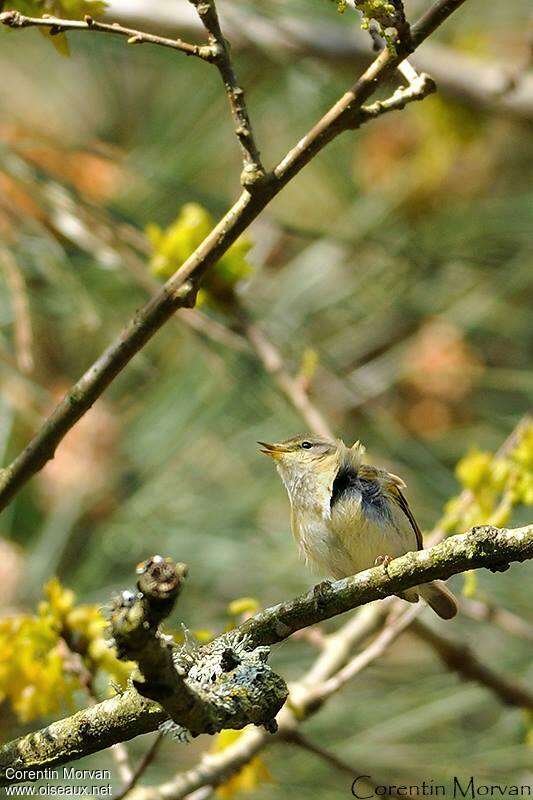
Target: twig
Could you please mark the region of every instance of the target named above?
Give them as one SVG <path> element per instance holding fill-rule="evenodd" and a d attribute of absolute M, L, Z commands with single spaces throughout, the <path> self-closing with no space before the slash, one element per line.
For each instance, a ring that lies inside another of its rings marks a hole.
<path fill-rule="evenodd" d="M 241 727 L 248 722 L 267 723 L 269 711 L 276 707 L 276 713 L 285 698 L 282 679 L 270 672 L 264 661 L 264 652 L 256 649 L 285 640 L 297 630 L 436 578 L 445 579 L 464 570 L 479 567 L 501 570 L 511 562 L 533 558 L 533 525 L 516 529 L 476 528 L 465 534 L 451 537 L 430 550 L 409 553 L 391 562 L 386 569 L 377 567 L 331 584 L 321 584 L 306 594 L 263 611 L 209 643 L 183 655 L 185 662 L 178 660 L 176 669 L 185 671 L 178 676 L 177 696 L 168 693 L 172 682 L 165 679 L 167 667 L 163 668 L 161 685 L 156 684 L 157 671 L 151 672 L 162 657 L 142 652 L 148 636 L 143 630 L 142 615 L 136 613 L 121 620 L 112 619 L 113 630 L 122 630 L 117 643 L 119 648 L 129 641 L 126 653 L 129 657 L 139 646 L 140 666 L 145 675 L 144 683 L 135 682 L 144 693 L 157 698 L 179 723 L 192 724 L 194 733 L 209 732 L 226 727 Z M 8 767 L 54 766 L 105 748 L 117 741 L 125 741 L 141 733 L 155 729 L 167 716 L 160 706 L 146 701 L 135 691 L 130 690 L 123 695 L 80 712 L 45 729 L 6 744 L 0 751 L 0 786 Z M 135 598 L 130 608 L 138 608 Z M 253 682 L 246 684 L 252 674 Z"/>
<path fill-rule="evenodd" d="M 283 13 L 283 9 L 278 9 L 275 18 L 258 13 L 249 6 L 229 6 L 225 4 L 223 18 L 225 29 L 233 44 L 233 48 L 247 49 L 254 48 L 268 58 L 272 51 L 290 58 L 311 56 L 323 62 L 352 67 L 354 63 L 367 61 L 369 56 L 368 39 L 358 25 L 339 25 L 324 19 L 317 22 L 301 14 Z M 525 70 L 525 63 L 502 62 L 475 57 L 442 43 L 430 42 L 410 59 L 416 69 L 427 72 L 434 78 L 441 93 L 469 105 L 520 119 L 533 120 L 533 75 Z M 162 30 L 180 28 L 196 34 L 201 30 L 195 18 L 187 14 L 177 4 L 170 9 L 150 8 L 146 21 Z M 133 18 L 136 24 L 142 15 L 140 3 L 133 13 L 129 4 L 115 3 L 111 0 L 109 13 L 126 22 Z M 383 49 L 381 36 L 378 50 Z"/>
<path fill-rule="evenodd" d="M 265 171 L 261 162 L 259 151 L 255 141 L 244 95 L 244 91 L 239 84 L 233 66 L 228 43 L 224 37 L 220 25 L 215 0 L 189 0 L 195 7 L 200 18 L 208 34 L 208 39 L 211 50 L 215 55 L 213 59 L 221 75 L 230 106 L 235 125 L 235 131 L 241 146 L 243 157 L 243 171 L 241 175 L 241 184 L 251 190 L 257 182 L 265 178 Z"/>
<path fill-rule="evenodd" d="M 510 634 L 533 642 L 533 625 L 516 614 L 506 609 L 496 606 L 489 601 L 485 601 L 478 598 L 469 598 L 463 597 L 460 601 L 460 609 L 463 614 L 477 621 L 485 621 L 493 624 Z"/>
<path fill-rule="evenodd" d="M 456 642 L 441 634 L 418 619 L 412 625 L 413 632 L 421 639 L 431 646 L 447 668 L 458 673 L 461 678 L 472 680 L 490 689 L 503 703 L 533 711 L 533 694 L 523 686 L 498 673 L 489 667 L 465 644 Z"/>
<path fill-rule="evenodd" d="M 108 23 L 100 22 L 87 15 L 81 20 L 71 20 L 48 15 L 40 17 L 32 17 L 26 16 L 15 10 L 9 10 L 0 13 L 0 23 L 11 28 L 41 27 L 49 29 L 51 35 L 67 31 L 91 31 L 108 33 L 126 37 L 129 44 L 135 44 L 150 43 L 178 50 L 190 56 L 196 56 L 208 62 L 214 62 L 215 55 L 211 47 L 187 43 L 179 39 L 173 39 L 124 27 L 117 23 Z"/>
<path fill-rule="evenodd" d="M 271 374 L 279 387 L 305 421 L 311 431 L 318 434 L 333 439 L 333 433 L 323 414 L 311 400 L 305 388 L 299 380 L 293 377 L 285 365 L 282 355 L 276 346 L 266 337 L 258 326 L 249 320 L 243 309 L 238 312 L 243 332 L 255 351 L 267 373 Z"/>
<path fill-rule="evenodd" d="M 334 753 L 313 742 L 305 736 L 298 730 L 293 730 L 279 736 L 281 740 L 297 746 L 318 757 L 335 769 L 349 775 L 353 778 L 356 775 L 362 774 L 362 770 L 349 764 L 340 758 Z"/>
<path fill-rule="evenodd" d="M 421 100 L 430 94 L 436 91 L 436 86 L 433 80 L 425 73 L 421 73 L 410 80 L 407 87 L 400 87 L 388 98 L 384 100 L 379 100 L 372 104 L 367 106 L 362 106 L 355 118 L 356 126 L 360 125 L 362 121 L 367 121 L 391 111 L 403 109 L 408 103 Z"/>
<path fill-rule="evenodd" d="M 4 270 L 8 286 L 10 290 L 13 310 L 16 360 L 19 368 L 25 374 L 32 373 L 34 366 L 34 360 L 32 351 L 33 337 L 26 286 L 24 276 L 9 248 L 0 247 L 0 261 Z"/>
<path fill-rule="evenodd" d="M 354 116 L 369 97 L 392 73 L 408 53 L 400 47 L 396 57 L 387 51 L 381 53 L 353 86 L 297 144 L 277 166 L 271 179 L 257 184 L 252 195 L 245 189 L 233 206 L 194 252 L 161 289 L 159 293 L 141 309 L 119 337 L 86 372 L 61 401 L 22 453 L 0 473 L 0 510 L 4 508 L 25 483 L 53 457 L 56 447 L 65 435 L 137 353 L 178 308 L 193 306 L 200 281 L 207 270 L 212 267 L 238 237 L 296 174 L 308 163 L 334 138 L 352 125 Z M 414 28 L 416 45 L 422 42 L 434 29 L 463 4 L 466 0 L 438 0 Z"/>
<path fill-rule="evenodd" d="M 524 432 L 533 423 L 533 418 L 530 413 L 526 413 L 518 423 L 494 455 L 495 460 L 500 460 L 505 458 L 508 454 L 512 452 L 520 440 Z M 474 493 L 469 489 L 464 489 L 454 503 L 453 516 L 453 524 L 458 525 L 465 514 L 474 502 L 475 498 Z M 437 524 L 426 539 L 427 543 L 431 545 L 435 544 L 445 538 L 448 532 L 449 520 L 448 512 Z"/>
<path fill-rule="evenodd" d="M 380 658 L 405 629 L 411 625 L 423 609 L 424 605 L 415 605 L 397 615 L 395 619 L 383 629 L 379 635 L 360 653 L 355 656 L 341 669 L 333 676 L 310 691 L 306 701 L 306 708 L 318 706 L 324 703 L 327 698 L 341 689 L 356 675 L 376 660 Z"/>
<path fill-rule="evenodd" d="M 297 728 L 284 733 L 280 732 L 277 738 L 299 747 L 321 759 L 330 766 L 339 771 L 350 776 L 353 782 L 355 776 L 359 776 L 364 775 L 365 770 L 351 764 L 338 757 L 336 753 L 317 744 L 304 735 Z M 376 785 L 384 785 L 384 781 L 378 779 L 373 781 L 359 779 L 358 782 L 361 787 L 368 787 L 375 794 Z M 401 796 L 391 786 L 387 796 L 397 797 Z"/>
<path fill-rule="evenodd" d="M 123 800 L 134 788 L 147 769 L 153 761 L 158 751 L 163 740 L 164 732 L 158 732 L 155 737 L 151 745 L 137 766 L 130 775 L 122 789 L 118 793 L 114 795 L 113 800 Z"/>
<path fill-rule="evenodd" d="M 134 774 L 131 768 L 128 750 L 125 744 L 121 742 L 118 742 L 110 747 L 110 752 L 113 759 L 114 759 L 116 768 L 121 781 L 128 786 L 131 782 Z"/>

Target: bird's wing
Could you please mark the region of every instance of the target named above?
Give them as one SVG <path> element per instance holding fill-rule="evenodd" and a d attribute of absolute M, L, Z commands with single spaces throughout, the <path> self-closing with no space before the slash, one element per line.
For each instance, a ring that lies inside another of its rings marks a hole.
<path fill-rule="evenodd" d="M 389 480 L 387 487 L 391 497 L 401 509 L 407 518 L 415 534 L 418 550 L 423 550 L 423 540 L 421 531 L 415 518 L 410 508 L 407 500 L 401 489 L 405 488 L 405 482 L 397 476 L 391 473 L 386 473 Z"/>

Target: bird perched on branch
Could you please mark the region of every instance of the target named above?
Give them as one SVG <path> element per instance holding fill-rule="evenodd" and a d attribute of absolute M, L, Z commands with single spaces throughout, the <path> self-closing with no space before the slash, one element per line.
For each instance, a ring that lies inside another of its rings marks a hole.
<path fill-rule="evenodd" d="M 340 440 L 329 440 L 320 436 L 304 435 L 271 444 L 260 442 L 263 453 L 273 458 L 290 499 L 292 530 L 306 561 L 337 580 L 379 564 L 387 565 L 389 561 L 406 553 L 423 548 L 422 535 L 403 493 L 405 483 L 395 475 L 364 462 L 365 448 L 358 442 L 349 448 Z M 420 595 L 442 619 L 450 619 L 458 612 L 454 595 L 438 580 L 406 590 L 400 597 L 410 602 L 417 602 Z"/>

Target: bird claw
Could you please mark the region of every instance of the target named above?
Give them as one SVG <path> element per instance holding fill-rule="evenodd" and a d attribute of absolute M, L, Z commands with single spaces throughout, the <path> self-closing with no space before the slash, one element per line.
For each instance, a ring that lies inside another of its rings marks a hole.
<path fill-rule="evenodd" d="M 330 593 L 331 589 L 331 581 L 325 580 L 313 586 L 313 594 L 317 608 L 323 606 L 325 600 Z"/>
<path fill-rule="evenodd" d="M 394 560 L 390 555 L 384 554 L 386 555 L 381 555 L 376 558 L 374 564 L 376 566 L 383 566 L 384 570 L 388 575 L 388 567 L 390 563 Z"/>

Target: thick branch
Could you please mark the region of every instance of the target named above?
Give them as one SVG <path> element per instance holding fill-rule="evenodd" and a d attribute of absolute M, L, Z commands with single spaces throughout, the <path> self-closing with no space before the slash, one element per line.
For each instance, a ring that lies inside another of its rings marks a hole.
<path fill-rule="evenodd" d="M 210 62 L 214 61 L 215 55 L 211 47 L 192 44 L 176 39 L 172 39 L 121 26 L 117 23 L 106 23 L 95 20 L 87 14 L 83 20 L 71 20 L 52 16 L 32 17 L 26 16 L 15 10 L 10 10 L 0 13 L 0 23 L 11 28 L 41 27 L 47 28 L 52 35 L 68 31 L 91 31 L 108 33 L 126 37 L 129 44 L 135 44 L 150 43 L 178 50 L 188 55 L 193 55 Z"/>
<path fill-rule="evenodd" d="M 393 561 L 385 568 L 377 567 L 331 584 L 322 584 L 304 595 L 266 610 L 249 619 L 236 629 L 193 651 L 187 679 L 210 708 L 219 708 L 236 694 L 235 685 L 243 686 L 243 691 L 251 692 L 249 680 L 260 678 L 260 668 L 239 671 L 232 663 L 233 681 L 219 680 L 224 667 L 219 670 L 211 695 L 207 689 L 214 662 L 222 663 L 229 646 L 245 661 L 247 651 L 251 658 L 258 647 L 284 640 L 297 630 L 433 579 L 444 579 L 468 569 L 484 567 L 497 571 L 506 568 L 509 563 L 533 558 L 533 525 L 517 529 L 498 529 L 487 526 L 450 538 L 429 550 L 409 553 Z M 60 764 L 156 728 L 166 716 L 156 704 L 147 702 L 135 692 L 129 690 L 125 695 L 78 713 L 43 730 L 5 745 L 0 752 L 0 773 L 6 782 L 6 769 Z M 233 709 L 228 715 L 234 727 L 240 727 L 249 722 L 259 723 L 265 720 L 252 718 L 247 707 L 240 717 Z M 257 689 L 257 702 L 264 700 L 265 685 L 260 680 Z"/>
<path fill-rule="evenodd" d="M 0 510 L 4 508 L 21 487 L 53 457 L 57 445 L 76 422 L 91 406 L 111 382 L 177 309 L 194 305 L 198 285 L 205 272 L 225 253 L 238 237 L 282 189 L 326 144 L 352 125 L 357 112 L 374 91 L 392 74 L 401 61 L 408 53 L 403 50 L 394 57 L 389 51 L 383 51 L 353 86 L 326 114 L 304 138 L 281 161 L 268 181 L 257 183 L 252 196 L 246 189 L 237 201 L 203 242 L 162 288 L 160 292 L 141 309 L 116 341 L 109 347 L 72 388 L 58 405 L 26 448 L 0 475 Z M 465 0 L 439 0 L 416 27 L 416 43 L 423 41 L 445 18 L 462 5 Z"/>
<path fill-rule="evenodd" d="M 67 762 L 104 749 L 118 742 L 127 741 L 139 735 L 156 730 L 168 717 L 158 704 L 146 700 L 133 689 L 85 709 L 65 719 L 53 723 L 40 731 L 32 733 L 6 744 L 0 749 L 0 786 L 24 779 L 9 772 L 10 769 L 38 769 Z M 26 772 L 25 780 L 31 780 L 32 776 Z"/>

